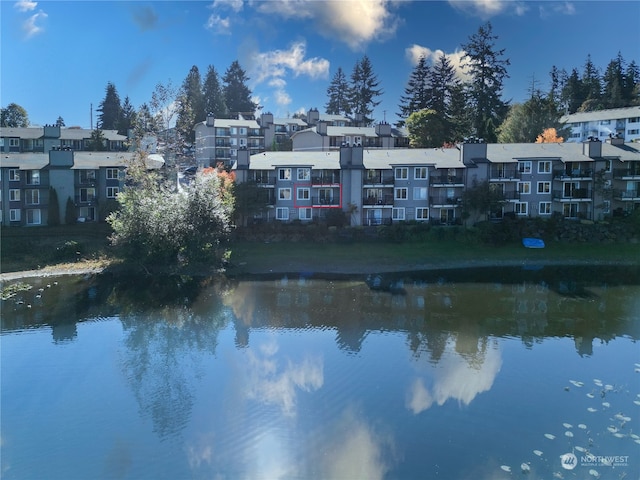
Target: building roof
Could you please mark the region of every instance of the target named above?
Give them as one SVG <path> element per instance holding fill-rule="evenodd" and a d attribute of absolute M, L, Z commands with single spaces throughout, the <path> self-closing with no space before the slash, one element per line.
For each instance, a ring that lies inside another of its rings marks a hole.
<path fill-rule="evenodd" d="M 520 160 L 531 160 L 538 159 L 584 161 L 591 160 L 583 154 L 583 146 L 579 143 L 515 143 L 513 144 L 487 144 L 487 159 L 493 163 L 511 163 Z M 584 157 L 576 160 L 575 156 Z"/>
<path fill-rule="evenodd" d="M 44 135 L 44 127 L 22 127 L 18 128 L 4 127 L 0 129 L 0 137 L 10 138 L 32 139 L 41 139 Z M 61 128 L 59 138 L 63 140 L 81 140 L 90 138 L 93 130 L 89 129 L 71 128 Z M 110 141 L 123 141 L 127 140 L 127 136 L 118 134 L 117 130 L 102 130 L 103 136 Z"/>
<path fill-rule="evenodd" d="M 38 170 L 47 166 L 49 162 L 49 155 L 44 153 L 2 153 L 0 160 L 0 168 L 18 168 L 21 170 Z"/>
<path fill-rule="evenodd" d="M 347 123 L 351 123 L 351 119 L 347 117 L 340 115 L 329 114 L 323 113 L 319 113 L 319 119 L 320 121 L 331 122 L 338 122 L 342 121 Z"/>
<path fill-rule="evenodd" d="M 113 168 L 126 167 L 134 154 L 129 152 L 91 152 L 73 151 L 74 165 L 70 168 L 75 169 L 86 169 Z M 42 169 L 49 165 L 49 153 L 2 153 L 0 160 L 0 168 L 18 168 L 22 170 Z M 165 163 L 163 157 L 157 154 L 148 155 L 147 165 L 151 169 L 161 168 Z"/>
<path fill-rule="evenodd" d="M 629 107 L 587 112 L 579 112 L 561 117 L 560 121 L 563 123 L 572 123 L 610 120 L 640 117 L 640 106 Z"/>
<path fill-rule="evenodd" d="M 372 169 L 388 169 L 390 165 L 405 166 L 433 166 L 437 168 L 464 168 L 465 166 L 461 160 L 461 154 L 459 150 L 455 148 L 445 149 L 441 148 L 429 149 L 372 149 L 370 150 L 365 148 L 363 154 L 363 161 L 365 168 Z"/>
<path fill-rule="evenodd" d="M 316 169 L 320 169 L 335 170 L 340 168 L 340 156 L 338 151 L 314 151 L 302 152 L 281 151 L 277 152 L 267 152 L 251 155 L 250 160 L 250 170 L 269 170 L 276 167 L 307 166 Z"/>
<path fill-rule="evenodd" d="M 248 119 L 223 119 L 215 118 L 214 121 L 214 127 L 226 128 L 235 127 L 243 127 L 255 129 L 259 129 L 261 127 L 255 119 L 246 120 Z M 197 126 L 202 126 L 206 127 L 206 121 L 198 122 L 194 127 L 194 131 Z"/>
<path fill-rule="evenodd" d="M 613 145 L 606 142 L 602 144 L 602 158 L 617 158 L 621 161 L 640 161 L 640 143 L 627 143 L 620 145 Z"/>
<path fill-rule="evenodd" d="M 276 125 L 296 125 L 302 127 L 306 127 L 309 125 L 303 119 L 297 118 L 274 118 L 273 120 L 273 124 Z"/>

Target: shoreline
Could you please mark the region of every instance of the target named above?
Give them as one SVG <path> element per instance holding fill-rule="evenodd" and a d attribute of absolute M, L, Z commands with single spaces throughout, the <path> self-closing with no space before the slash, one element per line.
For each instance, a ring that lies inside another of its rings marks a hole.
<path fill-rule="evenodd" d="M 436 262 L 397 263 L 392 265 L 364 265 L 354 264 L 349 266 L 324 264 L 320 266 L 314 266 L 292 262 L 284 265 L 279 265 L 271 267 L 253 268 L 245 264 L 234 266 L 227 269 L 219 270 L 206 269 L 167 273 L 172 274 L 187 275 L 207 277 L 221 274 L 231 277 L 249 277 L 265 275 L 345 275 L 394 274 L 424 271 L 445 270 L 457 270 L 467 268 L 476 268 L 525 267 L 566 266 L 576 267 L 583 266 L 595 266 L 629 267 L 640 266 L 640 261 L 627 261 L 579 260 L 575 259 L 565 260 L 541 260 L 537 261 L 523 260 L 497 260 L 475 260 Z M 117 273 L 118 269 L 112 270 L 108 267 L 74 267 L 61 265 L 45 267 L 41 269 L 0 273 L 0 284 L 27 278 L 40 278 L 75 275 L 96 275 L 112 271 Z"/>

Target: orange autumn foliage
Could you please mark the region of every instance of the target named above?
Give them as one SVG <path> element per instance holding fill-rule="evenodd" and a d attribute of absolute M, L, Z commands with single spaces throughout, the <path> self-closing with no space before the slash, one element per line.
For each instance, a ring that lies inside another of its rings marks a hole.
<path fill-rule="evenodd" d="M 543 131 L 543 133 L 536 138 L 536 143 L 563 143 L 564 140 L 563 137 L 557 137 L 557 133 L 555 128 L 548 128 Z"/>

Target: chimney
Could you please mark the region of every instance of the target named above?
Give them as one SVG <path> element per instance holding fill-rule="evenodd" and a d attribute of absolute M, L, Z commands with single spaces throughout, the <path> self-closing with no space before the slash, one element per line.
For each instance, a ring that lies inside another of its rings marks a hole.
<path fill-rule="evenodd" d="M 487 144 L 481 139 L 466 139 L 462 145 L 462 160 L 465 165 L 469 164 L 473 164 L 475 160 L 480 159 L 486 159 L 487 155 Z"/>
<path fill-rule="evenodd" d="M 206 126 L 209 127 L 214 127 L 215 122 L 215 118 L 213 113 L 208 113 L 206 120 Z"/>
<path fill-rule="evenodd" d="M 383 136 L 387 137 L 391 136 L 391 124 L 384 122 L 380 123 L 378 123 L 375 127 L 375 131 L 377 135 L 381 137 Z"/>
<path fill-rule="evenodd" d="M 249 170 L 250 160 L 249 150 L 245 146 L 239 148 L 237 152 L 237 156 L 236 167 L 237 170 Z"/>
<path fill-rule="evenodd" d="M 583 143 L 583 154 L 591 158 L 598 158 L 602 156 L 602 144 L 600 140 L 596 137 L 589 137 L 587 141 Z"/>
<path fill-rule="evenodd" d="M 319 111 L 313 108 L 308 111 L 307 116 L 307 123 L 310 125 L 314 125 L 319 122 Z"/>
<path fill-rule="evenodd" d="M 316 126 L 316 130 L 319 135 L 326 136 L 327 134 L 327 122 L 323 121 L 319 121 Z"/>

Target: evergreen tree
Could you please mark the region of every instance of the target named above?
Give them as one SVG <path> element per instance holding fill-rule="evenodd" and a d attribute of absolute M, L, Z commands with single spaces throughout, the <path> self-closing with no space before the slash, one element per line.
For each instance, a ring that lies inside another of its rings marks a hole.
<path fill-rule="evenodd" d="M 602 99 L 602 85 L 599 72 L 597 68 L 592 61 L 589 54 L 586 61 L 581 79 L 582 88 L 585 95 L 585 100 L 581 106 L 579 111 L 589 111 L 598 110 L 603 108 Z"/>
<path fill-rule="evenodd" d="M 566 130 L 559 121 L 561 114 L 557 109 L 554 103 L 549 97 L 542 94 L 539 90 L 535 90 L 530 99 L 522 104 L 514 104 L 511 108 L 505 120 L 499 127 L 497 139 L 499 143 L 534 143 L 539 135 L 540 135 L 547 129 L 553 129 L 561 135 L 566 135 Z"/>
<path fill-rule="evenodd" d="M 325 108 L 326 114 L 337 115 L 344 115 L 346 116 L 352 114 L 348 100 L 348 93 L 349 87 L 346 76 L 340 66 L 338 68 L 328 88 L 327 89 L 328 101 Z"/>
<path fill-rule="evenodd" d="M 467 137 L 471 136 L 472 130 L 472 121 L 470 112 L 467 106 L 468 102 L 467 97 L 467 90 L 464 84 L 458 83 L 451 88 L 451 102 L 449 106 L 449 115 L 450 141 L 460 141 Z"/>
<path fill-rule="evenodd" d="M 60 224 L 60 208 L 58 200 L 57 192 L 54 187 L 50 187 L 49 192 L 48 217 L 47 224 L 50 226 L 55 226 Z"/>
<path fill-rule="evenodd" d="M 603 76 L 603 106 L 606 108 L 618 108 L 626 106 L 624 96 L 624 85 L 625 81 L 624 62 L 620 53 L 618 55 L 614 60 L 610 61 Z"/>
<path fill-rule="evenodd" d="M 102 129 L 98 127 L 92 131 L 90 138 L 89 145 L 87 146 L 87 150 L 92 151 L 107 151 L 106 140 L 104 136 Z"/>
<path fill-rule="evenodd" d="M 136 113 L 135 109 L 131 103 L 129 98 L 130 97 L 126 96 L 122 106 L 121 119 L 118 131 L 122 135 L 128 135 L 130 130 L 135 129 L 136 119 Z"/>
<path fill-rule="evenodd" d="M 98 126 L 104 130 L 118 130 L 122 112 L 121 102 L 115 86 L 111 81 L 107 83 L 105 97 L 97 110 L 99 112 L 98 119 Z"/>
<path fill-rule="evenodd" d="M 627 67 L 624 79 L 623 92 L 623 96 L 625 100 L 625 104 L 628 106 L 640 105 L 640 69 L 635 61 L 632 61 Z"/>
<path fill-rule="evenodd" d="M 219 76 L 214 66 L 209 65 L 207 71 L 204 81 L 203 88 L 203 95 L 204 111 L 205 115 L 212 113 L 215 118 L 224 118 L 228 115 L 223 92 L 220 82 Z"/>
<path fill-rule="evenodd" d="M 157 134 L 161 130 L 156 117 L 152 115 L 148 104 L 144 103 L 140 107 L 135 117 L 134 128 L 136 137 L 142 137 L 146 134 Z"/>
<path fill-rule="evenodd" d="M 564 80 L 561 92 L 561 96 L 562 104 L 567 114 L 572 114 L 578 111 L 586 99 L 583 86 L 578 71 L 574 68 L 569 76 Z"/>
<path fill-rule="evenodd" d="M 71 197 L 68 197 L 66 202 L 65 209 L 65 224 L 69 225 L 70 224 L 75 224 L 77 220 L 76 208 L 74 203 Z"/>
<path fill-rule="evenodd" d="M 63 118 L 60 116 L 59 116 L 56 121 L 55 126 L 61 127 L 65 127 L 65 123 Z"/>
<path fill-rule="evenodd" d="M 259 106 L 251 100 L 252 93 L 246 84 L 249 79 L 237 60 L 235 60 L 227 69 L 223 78 L 223 89 L 226 106 L 230 115 L 234 115 L 238 113 L 248 113 L 253 115 Z"/>
<path fill-rule="evenodd" d="M 0 127 L 29 127 L 29 122 L 28 115 L 25 109 L 21 106 L 15 103 L 11 103 L 5 108 L 0 108 Z"/>
<path fill-rule="evenodd" d="M 463 45 L 468 63 L 466 67 L 470 72 L 472 79 L 468 87 L 471 104 L 473 125 L 476 135 L 488 142 L 495 142 L 497 137 L 496 130 L 504 119 L 508 110 L 508 103 L 501 99 L 504 78 L 508 78 L 506 67 L 511 64 L 509 60 L 503 58 L 504 49 L 496 50 L 495 41 L 498 37 L 492 33 L 492 25 L 488 22 L 479 28 L 478 32 L 470 37 L 469 42 Z"/>
<path fill-rule="evenodd" d="M 184 140 L 193 144 L 195 140 L 195 133 L 193 130 L 195 123 L 195 113 L 187 95 L 183 92 L 178 94 L 177 103 L 177 109 L 176 130 Z"/>
<path fill-rule="evenodd" d="M 399 111 L 398 116 L 402 119 L 407 119 L 413 113 L 430 107 L 429 101 L 430 73 L 425 57 L 421 55 L 417 64 L 412 72 L 404 90 L 404 95 L 400 97 Z M 401 120 L 398 125 L 403 125 L 405 121 Z"/>
<path fill-rule="evenodd" d="M 350 80 L 349 97 L 350 110 L 354 114 L 358 114 L 362 115 L 364 126 L 370 125 L 374 122 L 372 116 L 375 107 L 381 103 L 375 99 L 382 94 L 382 90 L 378 88 L 379 84 L 377 77 L 374 73 L 369 57 L 365 55 L 355 64 Z"/>
<path fill-rule="evenodd" d="M 442 53 L 434 65 L 430 73 L 430 107 L 442 115 L 444 120 L 448 120 L 449 116 L 449 110 L 452 98 L 452 91 L 459 82 L 456 77 L 453 66 L 446 56 Z"/>
<path fill-rule="evenodd" d="M 178 97 L 178 102 L 176 128 L 181 134 L 186 141 L 193 143 L 195 140 L 195 134 L 193 128 L 197 122 L 203 121 L 206 117 L 204 105 L 204 99 L 200 74 L 198 68 L 194 65 L 183 82 Z"/>

